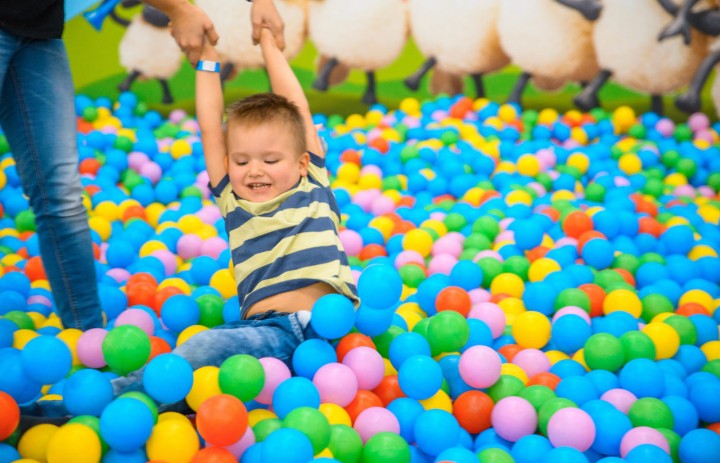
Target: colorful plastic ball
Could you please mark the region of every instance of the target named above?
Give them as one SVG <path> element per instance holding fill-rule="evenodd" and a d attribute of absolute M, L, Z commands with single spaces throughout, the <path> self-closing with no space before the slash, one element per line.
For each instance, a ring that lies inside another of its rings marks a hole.
<path fill-rule="evenodd" d="M 102 351 L 102 342 L 107 334 L 107 330 L 100 328 L 93 328 L 82 333 L 77 342 L 76 349 L 78 359 L 86 366 L 92 368 L 103 368 L 106 364 Z"/>
<path fill-rule="evenodd" d="M 353 427 L 364 442 L 366 442 L 373 436 L 381 432 L 388 432 L 400 434 L 400 424 L 396 416 L 390 411 L 383 407 L 369 407 L 362 411 L 355 420 Z"/>
<path fill-rule="evenodd" d="M 274 393 L 279 384 L 283 383 L 287 379 L 291 377 L 290 371 L 287 365 L 278 359 L 270 357 L 265 357 L 258 360 L 263 368 L 265 376 L 265 380 L 261 391 L 255 398 L 256 401 L 262 404 L 268 404 L 272 403 Z"/>
<path fill-rule="evenodd" d="M 522 437 L 512 446 L 511 453 L 515 463 L 533 463 L 540 460 L 553 448 L 547 438 L 536 434 L 531 434 Z"/>
<path fill-rule="evenodd" d="M 398 272 L 392 266 L 379 264 L 369 266 L 364 269 L 358 281 L 358 293 L 364 305 L 380 310 L 386 309 L 394 305 L 399 299 L 402 292 L 402 280 Z"/>
<path fill-rule="evenodd" d="M 497 382 L 500 377 L 502 362 L 497 352 L 491 348 L 486 346 L 473 346 L 461 354 L 458 366 L 459 373 L 465 383 L 473 387 L 480 388 L 486 388 L 491 386 Z"/>
<path fill-rule="evenodd" d="M 674 461 L 669 454 L 659 447 L 651 444 L 642 444 L 629 451 L 624 461 L 631 463 L 670 463 Z"/>
<path fill-rule="evenodd" d="M 169 462 L 180 461 L 190 461 L 198 451 L 200 446 L 198 435 L 196 430 L 188 420 L 178 419 L 167 419 L 158 422 L 153 429 L 151 435 L 146 444 L 146 450 L 148 459 L 152 461 L 165 461 Z"/>
<path fill-rule="evenodd" d="M 610 334 L 604 333 L 598 333 L 591 336 L 584 345 L 584 357 L 588 367 L 594 370 L 605 370 L 613 372 L 619 370 L 623 365 L 625 361 L 625 355 L 622 343 L 619 339 Z"/>
<path fill-rule="evenodd" d="M 0 377 L 0 390 L 10 394 L 17 402 L 22 404 L 31 400 L 37 396 L 40 392 L 41 384 L 34 381 L 25 374 L 22 365 L 21 356 L 21 352 L 15 348 L 9 347 L 0 349 L 0 369 L 3 373 Z"/>
<path fill-rule="evenodd" d="M 107 376 L 96 370 L 88 369 L 84 369 L 74 373 L 64 382 L 63 393 L 63 402 L 68 411 L 73 415 L 87 415 L 100 416 L 103 410 L 113 399 L 113 388 Z"/>
<path fill-rule="evenodd" d="M 313 306 L 311 325 L 318 335 L 327 339 L 337 339 L 349 333 L 355 324 L 355 309 L 352 303 L 347 297 L 337 294 L 329 294 L 318 299 Z"/>
<path fill-rule="evenodd" d="M 494 429 L 500 437 L 509 441 L 515 442 L 524 436 L 535 432 L 538 424 L 538 416 L 532 404 L 526 400 L 519 397 L 510 396 L 504 398 L 497 402 L 491 414 L 491 419 Z"/>
<path fill-rule="evenodd" d="M 354 398 L 358 390 L 358 382 L 354 372 L 350 367 L 340 363 L 328 363 L 319 368 L 313 377 L 313 381 L 320 395 L 320 399 L 322 403 L 333 403 L 343 407 L 347 406 Z"/>
<path fill-rule="evenodd" d="M 432 355 L 437 355 L 441 353 L 454 352 L 460 351 L 469 339 L 470 331 L 466 318 L 458 312 L 450 310 L 440 312 L 432 316 L 429 321 L 426 336 L 429 343 Z M 442 292 L 438 296 L 438 300 Z"/>
<path fill-rule="evenodd" d="M 165 353 L 157 356 L 150 361 L 146 367 L 143 374 L 143 385 L 147 393 L 154 399 L 161 403 L 174 403 L 183 399 L 191 390 L 193 379 L 193 371 L 191 365 L 183 358 L 177 355 L 170 353 Z"/>
<path fill-rule="evenodd" d="M 699 416 L 702 421 L 709 422 L 716 422 L 720 421 L 720 380 L 717 380 L 715 376 L 711 376 L 706 379 L 697 380 L 694 384 L 689 383 L 689 377 L 686 381 L 690 389 L 689 400 L 694 404 Z M 694 375 L 699 375 L 699 372 Z"/>
<path fill-rule="evenodd" d="M 220 394 L 211 397 L 204 401 L 197 410 L 196 420 L 198 431 L 205 441 L 217 446 L 227 446 L 240 440 L 246 431 L 248 423 L 247 411 L 244 404 L 236 397 L 226 394 Z"/>
<path fill-rule="evenodd" d="M 200 322 L 200 309 L 196 300 L 189 296 L 184 294 L 176 294 L 166 299 L 161 308 L 161 317 L 163 322 L 168 329 L 176 333 L 180 333 L 189 326 L 196 325 Z"/>
<path fill-rule="evenodd" d="M 330 441 L 327 447 L 335 458 L 341 461 L 360 461 L 363 447 L 363 443 L 355 430 L 349 426 L 341 424 L 331 425 L 331 430 Z"/>
<path fill-rule="evenodd" d="M 103 411 L 100 417 L 100 433 L 104 441 L 113 449 L 122 452 L 132 452 L 144 445 L 151 434 L 154 423 L 153 415 L 148 407 L 137 399 L 120 398 L 110 403 Z"/>
<path fill-rule="evenodd" d="M 582 408 L 590 415 L 595 426 L 595 438 L 591 448 L 597 452 L 606 455 L 619 455 L 620 451 L 620 446 L 622 439 L 627 432 L 632 429 L 632 425 L 628 417 L 621 411 L 603 401 L 597 400 L 585 403 Z"/>
<path fill-rule="evenodd" d="M 101 446 L 100 439 L 96 433 L 90 428 L 84 425 L 76 423 L 72 423 L 61 426 L 52 436 L 48 444 L 47 453 L 47 461 L 54 463 L 97 463 L 101 457 Z"/>
<path fill-rule="evenodd" d="M 671 429 L 681 436 L 683 436 L 692 430 L 698 428 L 699 420 L 698 413 L 693 404 L 686 398 L 678 396 L 666 396 L 661 399 L 669 408 L 672 414 L 672 419 L 673 423 Z"/>
<path fill-rule="evenodd" d="M 453 415 L 443 410 L 427 410 L 419 415 L 416 419 L 413 427 L 413 431 L 418 447 L 427 454 L 435 456 L 447 449 L 456 445 L 460 437 L 460 427 L 457 421 Z"/>
<path fill-rule="evenodd" d="M 456 418 L 460 426 L 471 434 L 477 434 L 487 429 L 491 426 L 491 415 L 494 405 L 492 399 L 485 393 L 481 391 L 470 390 L 461 394 L 455 399 L 453 407 L 453 414 Z"/>
<path fill-rule="evenodd" d="M 496 339 L 502 335 L 506 324 L 506 316 L 502 309 L 497 304 L 489 302 L 484 302 L 473 306 L 467 318 L 473 318 L 481 320 L 487 324 L 491 331 L 493 339 Z"/>
<path fill-rule="evenodd" d="M 309 379 L 302 377 L 293 377 L 284 381 L 277 386 L 272 397 L 272 405 L 278 417 L 282 419 L 290 412 L 296 408 L 305 406 L 317 408 L 320 404 L 320 395 L 315 385 Z"/>
<path fill-rule="evenodd" d="M 155 324 L 151 315 L 147 312 L 143 310 L 134 308 L 129 308 L 121 313 L 115 320 L 115 326 L 132 325 L 137 327 L 144 331 L 148 336 L 152 336 L 155 330 Z"/>
<path fill-rule="evenodd" d="M 16 429 L 20 421 L 20 410 L 16 401 L 8 394 L 0 390 L 0 440 L 4 440 L 10 436 Z"/>
<path fill-rule="evenodd" d="M 32 380 L 41 384 L 52 384 L 64 378 L 68 373 L 72 365 L 72 356 L 70 351 L 66 344 L 61 340 L 52 336 L 39 336 L 30 340 L 24 347 L 21 353 L 21 360 L 24 372 Z"/>
<path fill-rule="evenodd" d="M 515 320 L 512 326 L 512 335 L 518 345 L 527 348 L 534 348 L 539 349 L 545 346 L 549 342 L 551 335 L 551 324 L 547 317 L 539 312 L 527 311 L 519 315 Z"/>
<path fill-rule="evenodd" d="M 625 458 L 632 449 L 643 444 L 650 444 L 655 445 L 663 449 L 667 453 L 671 452 L 667 441 L 663 434 L 659 431 L 649 427 L 642 426 L 640 427 L 634 427 L 626 433 L 622 439 L 620 446 L 620 456 Z"/>
<path fill-rule="evenodd" d="M 244 354 L 238 354 L 228 358 L 221 364 L 218 379 L 220 388 L 224 393 L 235 397 L 243 402 L 247 402 L 254 399 L 261 392 L 265 382 L 265 373 L 262 365 L 259 360 L 252 356 Z"/>
<path fill-rule="evenodd" d="M 629 361 L 622 369 L 619 374 L 620 386 L 628 391 L 633 393 L 636 397 L 662 397 L 664 390 L 664 376 L 661 369 L 655 362 L 648 359 L 638 358 Z"/>
<path fill-rule="evenodd" d="M 331 427 L 326 417 L 317 409 L 309 407 L 300 407 L 290 412 L 284 419 L 282 424 L 283 428 L 288 428 L 295 429 L 301 432 L 308 438 L 312 445 L 314 454 L 318 454 L 327 447 L 331 437 Z"/>
<path fill-rule="evenodd" d="M 596 430 L 595 425 L 591 417 L 584 411 L 578 408 L 564 408 L 554 413 L 549 420 L 547 430 L 548 437 L 553 446 L 557 447 L 564 446 L 571 447 L 583 452 L 589 449 L 595 440 L 596 434 Z"/>
<path fill-rule="evenodd" d="M 150 354 L 150 341 L 148 335 L 141 329 L 133 325 L 123 325 L 114 328 L 107 334 L 102 343 L 102 350 L 106 362 L 111 369 L 119 374 L 124 375 L 138 369 L 146 363 Z"/>
<path fill-rule="evenodd" d="M 559 350 L 568 354 L 573 354 L 583 347 L 592 334 L 592 328 L 583 318 L 577 315 L 568 314 L 560 317 L 553 323 L 551 329 L 553 345 Z"/>
<path fill-rule="evenodd" d="M 314 454 L 313 448 L 309 439 L 301 432 L 295 429 L 289 428 L 282 428 L 272 433 L 263 441 L 262 452 L 262 463 L 304 463 L 312 459 Z"/>
<path fill-rule="evenodd" d="M 293 368 L 297 375 L 311 379 L 321 366 L 337 361 L 337 356 L 332 346 L 327 341 L 317 338 L 306 340 L 299 345 L 293 354 L 292 361 Z"/>
<path fill-rule="evenodd" d="M 409 397 L 419 400 L 427 399 L 433 396 L 440 388 L 442 384 L 443 377 L 441 368 L 435 360 L 428 356 L 424 355 L 414 355 L 405 360 L 399 370 L 398 376 L 400 387 L 405 394 Z"/>
<path fill-rule="evenodd" d="M 720 435 L 708 429 L 696 429 L 688 432 L 682 439 L 679 448 L 679 454 L 681 461 L 689 463 L 708 463 L 720 460 Z"/>

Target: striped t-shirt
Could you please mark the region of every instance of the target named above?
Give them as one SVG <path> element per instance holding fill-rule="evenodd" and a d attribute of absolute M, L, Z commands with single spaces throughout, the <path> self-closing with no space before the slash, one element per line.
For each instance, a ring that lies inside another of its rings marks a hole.
<path fill-rule="evenodd" d="M 356 288 L 346 255 L 338 236 L 340 212 L 331 189 L 323 158 L 311 153 L 307 176 L 301 178 L 295 187 L 266 202 L 255 203 L 239 198 L 233 191 L 227 175 L 211 191 L 224 218 L 226 227 L 243 318 L 252 305 L 270 296 L 305 287 L 318 282 L 326 283 L 358 305 L 359 301 Z"/>

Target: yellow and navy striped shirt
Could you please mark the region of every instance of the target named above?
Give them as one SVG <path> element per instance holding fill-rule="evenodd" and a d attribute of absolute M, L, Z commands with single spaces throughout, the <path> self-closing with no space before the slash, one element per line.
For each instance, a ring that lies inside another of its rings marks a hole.
<path fill-rule="evenodd" d="M 225 222 L 243 318 L 252 305 L 268 297 L 281 293 L 302 288 L 318 282 L 326 283 L 358 305 L 359 301 L 355 284 L 347 258 L 338 235 L 340 212 L 330 185 L 323 158 L 311 153 L 307 177 L 302 177 L 295 187 L 266 202 L 256 203 L 239 198 L 233 191 L 227 175 L 216 186 L 211 189 Z"/>

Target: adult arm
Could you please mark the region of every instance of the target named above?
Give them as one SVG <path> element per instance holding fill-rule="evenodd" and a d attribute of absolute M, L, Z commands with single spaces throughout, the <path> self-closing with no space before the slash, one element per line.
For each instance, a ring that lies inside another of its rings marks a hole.
<path fill-rule="evenodd" d="M 262 28 L 266 28 L 270 30 L 279 49 L 283 51 L 285 47 L 284 32 L 284 23 L 278 12 L 272 0 L 254 0 L 251 12 L 252 30 L 252 37 L 255 44 L 260 42 Z"/>

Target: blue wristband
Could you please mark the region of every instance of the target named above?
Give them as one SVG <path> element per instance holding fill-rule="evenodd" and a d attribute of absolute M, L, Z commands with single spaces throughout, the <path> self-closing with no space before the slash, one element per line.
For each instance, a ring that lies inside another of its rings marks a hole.
<path fill-rule="evenodd" d="M 199 71 L 213 72 L 220 73 L 220 63 L 215 61 L 209 61 L 201 60 L 197 62 L 196 70 Z"/>

